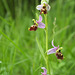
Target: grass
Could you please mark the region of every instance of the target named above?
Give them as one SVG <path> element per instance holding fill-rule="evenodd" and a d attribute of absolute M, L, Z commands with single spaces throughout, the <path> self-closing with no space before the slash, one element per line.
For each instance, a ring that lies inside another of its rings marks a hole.
<path fill-rule="evenodd" d="M 39 29 L 35 32 L 32 32 L 28 31 L 28 27 L 29 27 L 33 24 L 32 19 L 35 18 L 36 13 L 38 13 L 38 12 L 35 8 L 36 4 L 38 4 L 41 2 L 37 3 L 35 3 L 39 1 L 38 0 L 36 1 L 34 0 L 33 2 L 30 0 L 30 2 L 29 1 L 29 0 L 24 1 L 22 0 L 8 0 L 10 1 L 4 0 L 0 0 L 0 61 L 2 61 L 2 63 L 0 63 L 0 75 L 41 75 L 42 69 L 41 71 L 41 66 L 45 66 L 45 63 L 43 57 L 44 57 L 42 51 L 41 53 L 39 47 L 45 51 L 45 33 L 43 29 Z M 55 40 L 54 44 L 57 46 L 58 45 L 62 46 L 63 48 L 62 52 L 65 58 L 63 59 L 65 60 L 58 60 L 55 55 L 56 54 L 49 55 L 49 59 L 50 63 L 49 62 L 51 73 L 51 75 L 75 75 L 75 71 L 74 73 L 75 67 L 75 63 L 74 65 L 75 59 L 75 26 L 74 17 L 75 19 L 74 9 L 75 3 L 74 5 L 74 0 L 63 0 L 50 0 L 49 4 L 51 5 L 51 9 L 48 13 L 48 26 L 49 32 L 48 30 L 49 38 L 48 44 L 49 48 L 52 48 L 51 43 L 51 42 L 53 38 L 53 33 L 52 31 L 54 26 L 53 23 L 55 16 L 56 18 L 56 23 L 55 36 Z M 37 45 L 40 43 L 41 46 Z M 30 3 L 31 2 L 31 5 Z"/>

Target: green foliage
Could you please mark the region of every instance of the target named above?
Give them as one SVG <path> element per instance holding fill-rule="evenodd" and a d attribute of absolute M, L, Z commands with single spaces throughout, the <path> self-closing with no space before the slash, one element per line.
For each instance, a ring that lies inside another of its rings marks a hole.
<path fill-rule="evenodd" d="M 0 63 L 0 75 L 41 75 L 41 66 L 45 66 L 44 57 L 42 52 L 40 52 L 38 43 L 39 44 L 41 45 L 40 47 L 42 50 L 42 47 L 45 53 L 45 33 L 43 29 L 38 28 L 38 30 L 34 32 L 32 31 L 33 32 L 28 31 L 28 27 L 29 27 L 33 24 L 32 20 L 38 11 L 37 12 L 35 5 L 41 3 L 37 1 L 39 0 L 4 0 L 0 0 L 0 61 L 2 61 L 2 63 Z M 75 10 L 74 9 L 75 5 L 74 0 L 50 0 L 49 3 L 51 5 L 51 9 L 48 13 L 48 19 L 49 39 L 49 43 L 48 41 L 49 48 L 52 48 L 51 43 L 51 42 L 53 38 L 53 32 L 52 32 L 54 27 L 53 23 L 55 16 L 56 18 L 56 25 L 54 38 L 55 40 L 54 44 L 57 46 L 58 45 L 62 46 L 63 48 L 62 52 L 65 58 L 63 59 L 65 60 L 58 60 L 55 55 L 56 54 L 49 55 L 50 67 L 51 75 L 75 75 L 75 71 L 74 73 L 75 67 L 75 41 L 75 23 L 74 18 L 75 20 L 75 13 L 74 15 Z M 38 13 L 37 16 L 38 18 Z M 37 36 L 37 40 L 36 38 Z"/>

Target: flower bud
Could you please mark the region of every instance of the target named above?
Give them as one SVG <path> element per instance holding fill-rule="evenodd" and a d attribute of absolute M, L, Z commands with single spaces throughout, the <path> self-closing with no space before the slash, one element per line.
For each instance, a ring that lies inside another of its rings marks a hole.
<path fill-rule="evenodd" d="M 50 0 L 41 0 L 41 4 L 43 4 L 43 2 L 46 2 L 48 5 L 49 1 Z"/>

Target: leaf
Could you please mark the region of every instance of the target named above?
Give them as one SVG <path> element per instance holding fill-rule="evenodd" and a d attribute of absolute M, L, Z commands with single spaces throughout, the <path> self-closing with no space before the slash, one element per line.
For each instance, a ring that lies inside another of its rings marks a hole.
<path fill-rule="evenodd" d="M 37 43 L 42 56 L 43 56 L 44 60 L 46 61 L 46 60 L 43 49 L 42 49 L 41 45 L 40 45 L 38 40 L 36 36 L 36 41 Z"/>

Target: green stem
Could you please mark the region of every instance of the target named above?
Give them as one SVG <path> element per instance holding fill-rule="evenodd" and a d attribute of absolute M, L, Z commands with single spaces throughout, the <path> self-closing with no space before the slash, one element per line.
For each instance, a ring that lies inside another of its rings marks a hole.
<path fill-rule="evenodd" d="M 46 53 L 48 49 L 48 28 L 47 19 L 47 15 L 48 14 L 44 15 L 45 19 L 45 23 L 46 27 L 45 29 L 46 33 Z M 46 55 L 46 61 L 47 71 L 48 75 L 50 71 L 49 70 L 49 66 L 48 55 Z"/>

